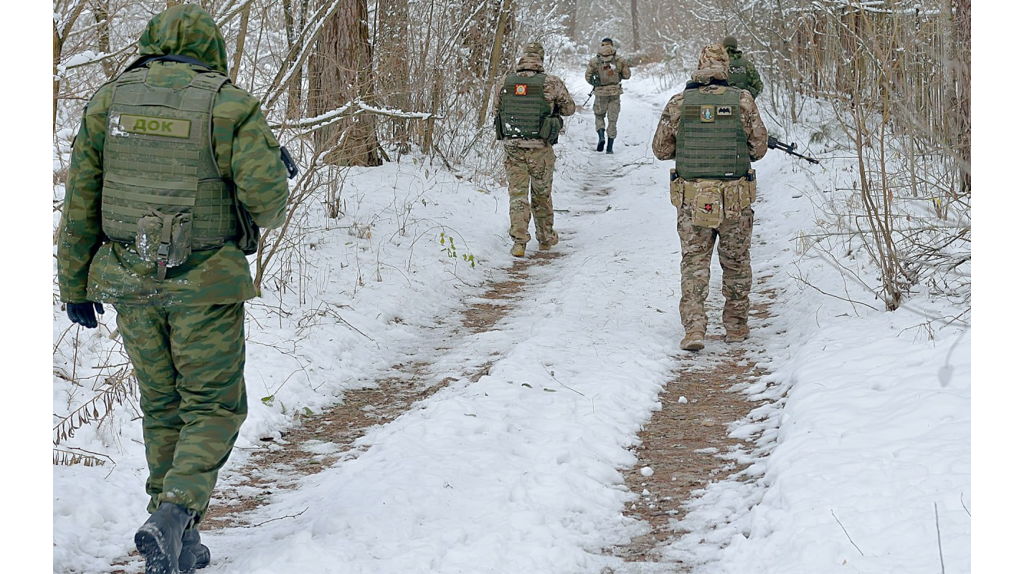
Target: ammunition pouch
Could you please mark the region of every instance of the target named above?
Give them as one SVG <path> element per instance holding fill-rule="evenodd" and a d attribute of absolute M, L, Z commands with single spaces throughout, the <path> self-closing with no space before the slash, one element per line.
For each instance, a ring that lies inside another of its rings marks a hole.
<path fill-rule="evenodd" d="M 135 249 L 142 260 L 157 264 L 157 280 L 163 280 L 166 276 L 167 268 L 182 265 L 192 253 L 192 213 L 182 212 L 168 214 L 153 210 L 142 216 L 138 222 L 138 229 L 135 240 Z"/>
<path fill-rule="evenodd" d="M 540 134 L 540 138 L 545 140 L 548 144 L 555 145 L 558 141 L 558 136 L 562 128 L 563 122 L 560 116 L 554 115 L 544 117 L 541 125 Z"/>
<path fill-rule="evenodd" d="M 750 206 L 756 199 L 756 173 L 752 169 L 748 174 L 738 180 L 717 180 L 707 179 L 689 180 L 677 179 L 672 182 L 672 200 L 674 205 L 688 207 L 692 210 L 693 225 L 698 227 L 717 228 L 725 221 L 738 218 L 742 210 Z"/>

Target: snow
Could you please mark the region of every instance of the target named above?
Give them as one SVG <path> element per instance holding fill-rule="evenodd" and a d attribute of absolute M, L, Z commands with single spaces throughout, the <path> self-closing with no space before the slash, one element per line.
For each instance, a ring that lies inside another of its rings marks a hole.
<path fill-rule="evenodd" d="M 714 338 L 697 357 L 678 350 L 679 244 L 667 187 L 668 162 L 654 160 L 649 144 L 661 110 L 672 93 L 639 69 L 626 85 L 614 156 L 593 152 L 593 117 L 589 108 L 569 119 L 558 153 L 554 198 L 559 258 L 533 265 L 504 318 L 483 334 L 462 327 L 459 311 L 482 298 L 488 282 L 510 278 L 507 194 L 498 183 L 474 183 L 421 160 L 351 171 L 345 183 L 342 219 L 312 223 L 302 248 L 287 256 L 289 289 L 280 292 L 268 283 L 263 297 L 249 305 L 247 378 L 251 411 L 215 495 L 228 498 L 241 480 L 237 468 L 270 437 L 280 444 L 296 412 L 321 412 L 353 391 L 391 376 L 411 378 L 399 365 L 419 365 L 417 380 L 444 387 L 390 423 L 369 429 L 340 461 L 271 494 L 268 504 L 244 516 L 249 525 L 202 533 L 214 557 L 206 573 L 556 573 L 665 571 L 674 560 L 697 565 L 700 573 L 970 572 L 972 559 L 971 328 L 948 320 L 966 310 L 942 298 L 917 291 L 894 313 L 802 241 L 848 160 L 825 157 L 814 167 L 774 150 L 756 165 L 759 182 L 754 244 L 755 302 L 776 291 L 769 315 L 752 315 L 747 359 L 769 373 L 736 386 L 751 399 L 751 413 L 730 429 L 747 447 L 724 455 L 753 464 L 739 476 L 722 476 L 680 507 L 677 538 L 666 547 L 664 564 L 629 566 L 606 551 L 645 531 L 624 513 L 638 500 L 622 479 L 634 464 L 638 433 L 663 401 L 679 401 L 699 414 L 700 404 L 659 394 L 680 364 L 697 369 L 724 356 L 728 345 Z M 117 464 L 52 467 L 53 571 L 80 574 L 106 572 L 132 550 L 133 531 L 146 519 L 145 466 L 139 420 L 124 406 L 103 425 L 83 425 L 69 444 L 110 456 Z M 99 330 L 84 332 L 78 358 L 54 353 L 54 367 L 73 364 L 86 373 L 110 350 L 115 311 L 108 307 Z M 91 395 L 54 376 L 52 412 L 62 414 Z M 709 305 L 710 335 L 720 335 L 720 272 L 715 261 Z M 589 91 L 571 70 L 562 75 L 580 103 Z M 70 323 L 53 305 L 53 345 Z M 332 452 L 323 443 L 305 445 L 312 456 Z M 781 139 L 807 142 L 800 125 Z M 527 258 L 538 258 L 536 239 L 527 247 Z M 659 472 L 657 466 L 640 469 L 646 478 Z"/>

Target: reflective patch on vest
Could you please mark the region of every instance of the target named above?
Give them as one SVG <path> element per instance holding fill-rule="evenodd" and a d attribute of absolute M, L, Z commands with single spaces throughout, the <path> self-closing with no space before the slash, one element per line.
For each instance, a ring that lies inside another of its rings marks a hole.
<path fill-rule="evenodd" d="M 514 95 L 519 96 L 527 96 L 527 84 L 516 84 L 514 90 Z"/>
<path fill-rule="evenodd" d="M 719 106 L 716 111 L 716 116 L 732 116 L 732 106 Z"/>
<path fill-rule="evenodd" d="M 716 106 L 712 105 L 702 105 L 700 112 L 700 120 L 705 123 L 714 122 L 716 117 L 715 112 Z"/>
<path fill-rule="evenodd" d="M 191 120 L 126 114 L 111 116 L 112 135 L 122 135 L 137 134 L 152 135 L 186 139 L 190 138 Z"/>

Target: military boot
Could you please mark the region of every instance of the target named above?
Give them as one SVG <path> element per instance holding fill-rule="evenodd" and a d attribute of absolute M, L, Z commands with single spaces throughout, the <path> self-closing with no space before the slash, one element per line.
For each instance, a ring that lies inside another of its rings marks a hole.
<path fill-rule="evenodd" d="M 185 530 L 182 537 L 182 549 L 179 558 L 178 568 L 181 574 L 190 574 L 209 565 L 211 556 L 209 548 L 202 544 L 200 540 L 200 534 L 198 528 L 191 528 Z"/>
<path fill-rule="evenodd" d="M 607 141 L 607 146 L 606 153 L 609 154 L 613 154 L 613 146 L 615 139 L 614 137 L 609 137 Z"/>
<path fill-rule="evenodd" d="M 750 331 L 749 326 L 745 325 L 741 325 L 737 326 L 726 328 L 725 342 L 730 343 L 738 343 L 748 338 Z"/>
<path fill-rule="evenodd" d="M 551 239 L 546 242 L 540 242 L 540 250 L 545 251 L 550 250 L 553 246 L 557 245 L 559 241 L 559 237 L 557 232 L 552 232 Z"/>
<path fill-rule="evenodd" d="M 680 344 L 680 348 L 683 350 L 692 351 L 698 351 L 704 348 L 704 333 L 699 331 L 695 331 L 691 332 L 687 332 Z"/>
<path fill-rule="evenodd" d="M 596 150 L 599 152 L 604 151 L 605 143 L 605 129 L 597 129 L 598 137 L 598 142 Z"/>
<path fill-rule="evenodd" d="M 182 539 L 184 531 L 194 517 L 193 513 L 178 505 L 164 501 L 135 534 L 135 543 L 139 553 L 146 559 L 145 574 L 179 574 L 179 559 L 182 549 Z"/>
<path fill-rule="evenodd" d="M 511 254 L 516 257 L 525 257 L 525 243 L 517 242 L 513 246 L 511 250 Z"/>

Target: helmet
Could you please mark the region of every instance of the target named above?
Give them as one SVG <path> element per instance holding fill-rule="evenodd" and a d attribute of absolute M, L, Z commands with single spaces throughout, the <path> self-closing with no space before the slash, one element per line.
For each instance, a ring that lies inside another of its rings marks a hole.
<path fill-rule="evenodd" d="M 542 61 L 544 58 L 544 47 L 540 43 L 536 42 L 532 42 L 527 44 L 524 48 L 524 54 L 534 54 L 538 56 Z"/>
<path fill-rule="evenodd" d="M 738 48 L 738 44 L 736 38 L 732 36 L 727 36 L 722 40 L 721 44 L 728 48 Z"/>

